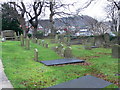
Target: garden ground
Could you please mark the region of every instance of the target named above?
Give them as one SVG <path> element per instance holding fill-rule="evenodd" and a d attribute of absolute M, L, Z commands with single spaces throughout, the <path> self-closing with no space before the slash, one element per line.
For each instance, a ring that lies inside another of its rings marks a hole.
<path fill-rule="evenodd" d="M 30 50 L 26 50 L 25 48 L 20 46 L 20 42 L 18 41 L 11 41 L 3 42 L 2 45 L 2 60 L 5 70 L 5 72 L 8 78 L 11 82 L 14 88 L 30 88 L 28 87 L 35 88 L 45 88 L 61 83 L 81 77 L 87 75 L 92 75 L 101 78 L 110 82 L 115 83 L 105 88 L 114 88 L 118 87 L 118 77 L 120 77 L 115 75 L 118 74 L 118 59 L 113 59 L 111 56 L 111 49 L 100 48 L 96 48 L 91 50 L 85 50 L 82 45 L 71 45 L 74 57 L 81 59 L 86 60 L 86 63 L 84 64 L 79 63 L 75 64 L 71 64 L 54 66 L 45 66 L 44 64 L 37 62 L 36 62 L 33 60 L 34 56 L 34 49 L 37 48 L 39 52 L 39 60 L 44 61 L 42 60 L 46 60 L 63 59 L 58 54 L 51 49 L 53 47 L 57 45 L 58 44 L 51 43 L 49 39 L 44 40 L 49 43 L 49 48 L 46 48 L 40 45 L 35 44 L 31 42 L 31 45 Z"/>

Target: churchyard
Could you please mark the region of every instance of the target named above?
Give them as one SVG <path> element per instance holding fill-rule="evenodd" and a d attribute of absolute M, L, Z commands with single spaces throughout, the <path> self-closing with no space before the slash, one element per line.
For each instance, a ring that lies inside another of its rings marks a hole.
<path fill-rule="evenodd" d="M 11 82 L 14 88 L 46 88 L 51 87 L 55 85 L 57 85 L 61 83 L 68 82 L 69 80 L 73 80 L 84 76 L 89 75 L 102 79 L 111 83 L 113 83 L 103 88 L 116 88 L 119 86 L 119 82 L 118 78 L 120 78 L 118 70 L 118 64 L 119 66 L 118 58 L 113 58 L 115 55 L 112 54 L 112 50 L 110 46 L 110 40 L 109 42 L 106 38 L 104 42 L 100 39 L 101 40 L 103 44 L 101 46 L 99 41 L 98 43 L 98 38 L 101 38 L 97 36 L 97 42 L 92 43 L 94 42 L 95 40 L 89 38 L 87 39 L 82 38 L 83 41 L 80 40 L 82 44 L 71 44 L 72 40 L 68 37 L 62 37 L 62 38 L 57 35 L 53 39 L 49 39 L 43 38 L 45 39 L 29 38 L 25 38 L 21 35 L 19 41 L 18 39 L 14 39 L 13 41 L 8 40 L 4 42 L 0 42 L 2 45 L 2 61 L 4 66 L 5 72 L 8 78 Z M 49 66 L 44 64 L 45 61 L 57 60 L 59 60 L 55 62 L 59 63 L 60 60 L 65 59 L 66 61 L 67 62 L 68 58 L 74 58 L 78 60 L 84 60 L 84 62 L 73 62 L 67 63 L 57 64 L 53 63 L 53 64 Z"/>

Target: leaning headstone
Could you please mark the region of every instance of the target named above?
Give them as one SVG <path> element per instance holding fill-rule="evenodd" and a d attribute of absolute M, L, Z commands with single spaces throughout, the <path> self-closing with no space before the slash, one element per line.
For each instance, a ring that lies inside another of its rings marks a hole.
<path fill-rule="evenodd" d="M 38 50 L 36 48 L 34 51 L 34 60 L 37 61 L 38 61 Z"/>
<path fill-rule="evenodd" d="M 26 41 L 26 49 L 29 50 L 30 48 L 30 40 L 27 36 Z"/>
<path fill-rule="evenodd" d="M 22 35 L 20 36 L 21 46 L 24 46 L 24 36 Z"/>
<path fill-rule="evenodd" d="M 65 47 L 64 53 L 64 57 L 67 58 L 72 58 L 73 57 L 72 52 L 72 48 L 71 47 L 67 47 L 66 49 Z"/>

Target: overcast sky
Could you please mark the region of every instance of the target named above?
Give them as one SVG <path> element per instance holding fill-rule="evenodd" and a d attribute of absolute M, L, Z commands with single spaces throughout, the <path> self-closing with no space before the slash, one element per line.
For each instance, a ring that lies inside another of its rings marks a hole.
<path fill-rule="evenodd" d="M 90 6 L 81 12 L 81 14 L 86 15 L 88 15 L 99 20 L 104 20 L 106 17 L 106 13 L 104 9 L 105 7 L 109 2 L 106 0 L 97 0 L 94 2 L 92 2 Z M 89 0 L 61 0 L 65 3 L 70 3 L 77 2 L 77 5 L 73 8 L 70 10 L 73 11 L 79 7 L 83 5 L 84 6 L 83 2 L 84 3 L 85 3 Z M 31 0 L 23 0 L 26 2 L 33 1 Z M 11 1 L 9 0 L 0 0 L 0 1 L 4 2 L 2 1 Z M 48 16 L 44 17 L 47 18 L 48 18 Z"/>

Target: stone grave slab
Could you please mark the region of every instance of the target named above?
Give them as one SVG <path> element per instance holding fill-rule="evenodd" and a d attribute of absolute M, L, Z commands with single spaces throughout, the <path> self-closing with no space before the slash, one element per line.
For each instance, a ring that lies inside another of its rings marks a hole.
<path fill-rule="evenodd" d="M 69 58 L 71 59 L 61 59 L 53 60 L 43 61 L 39 61 L 42 63 L 48 66 L 56 65 L 65 64 L 77 63 L 81 63 L 85 61 L 83 60 L 82 60 L 71 58 L 73 59 Z"/>
<path fill-rule="evenodd" d="M 71 80 L 67 82 L 63 83 L 50 87 L 48 88 L 103 88 L 107 86 L 113 84 L 109 82 L 96 77 L 89 75 L 86 76 L 84 76 L 77 79 Z"/>
<path fill-rule="evenodd" d="M 99 48 L 96 46 L 91 46 L 91 48 Z"/>

